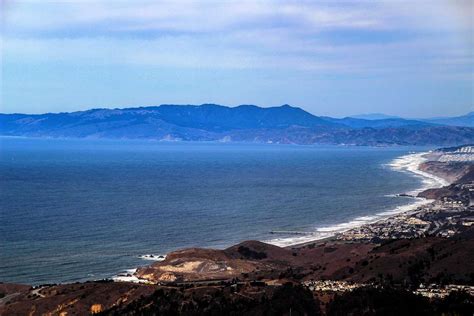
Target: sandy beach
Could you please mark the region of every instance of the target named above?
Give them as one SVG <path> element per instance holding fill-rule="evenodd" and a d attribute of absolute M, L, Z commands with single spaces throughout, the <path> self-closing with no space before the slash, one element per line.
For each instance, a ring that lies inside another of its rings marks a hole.
<path fill-rule="evenodd" d="M 450 184 L 447 180 L 433 174 L 420 170 L 419 166 L 423 163 L 427 162 L 430 152 L 424 152 L 420 153 L 411 153 L 397 158 L 393 160 L 385 166 L 399 172 L 405 172 L 413 174 L 422 179 L 422 186 L 410 192 L 399 192 L 399 194 L 404 194 L 410 196 L 412 200 L 408 203 L 395 208 L 370 215 L 355 218 L 349 221 L 326 227 L 317 228 L 314 232 L 295 236 L 290 238 L 277 238 L 269 240 L 265 240 L 264 242 L 282 247 L 296 247 L 311 243 L 329 240 L 341 233 L 370 224 L 373 224 L 390 218 L 394 216 L 415 211 L 420 207 L 433 202 L 433 200 L 417 197 L 416 196 L 421 192 L 428 189 L 439 188 Z"/>

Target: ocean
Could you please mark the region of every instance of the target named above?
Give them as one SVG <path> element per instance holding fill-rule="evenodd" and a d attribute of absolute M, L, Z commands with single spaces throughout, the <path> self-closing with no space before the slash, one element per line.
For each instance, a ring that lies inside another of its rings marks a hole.
<path fill-rule="evenodd" d="M 0 281 L 33 284 L 69 282 L 110 278 L 122 271 L 151 263 L 142 256 L 162 254 L 185 247 L 212 247 L 223 248 L 247 239 L 266 241 L 283 246 L 310 239 L 322 238 L 344 229 L 402 210 L 419 200 L 395 195 L 399 193 L 410 192 L 431 184 L 424 175 L 403 171 L 403 160 L 397 159 L 411 152 L 423 152 L 426 148 L 394 147 L 390 148 L 203 143 L 101 140 L 77 140 L 0 138 Z"/>

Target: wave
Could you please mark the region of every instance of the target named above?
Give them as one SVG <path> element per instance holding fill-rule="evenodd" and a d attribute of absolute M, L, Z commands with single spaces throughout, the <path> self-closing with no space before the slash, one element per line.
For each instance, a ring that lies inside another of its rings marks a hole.
<path fill-rule="evenodd" d="M 395 159 L 387 165 L 394 170 L 402 172 L 408 172 L 414 174 L 420 178 L 421 178 L 423 183 L 422 187 L 407 193 L 408 194 L 416 196 L 419 193 L 429 188 L 436 188 L 446 186 L 450 183 L 444 179 L 429 173 L 423 171 L 419 169 L 419 164 L 426 162 L 428 159 L 424 157 L 427 153 L 417 153 L 413 154 L 409 154 Z"/>
<path fill-rule="evenodd" d="M 421 198 L 416 198 L 417 194 L 429 188 L 436 188 L 449 185 L 448 181 L 418 169 L 419 165 L 427 160 L 424 156 L 428 153 L 412 153 L 397 158 L 390 162 L 387 166 L 396 171 L 403 172 L 408 172 L 414 174 L 422 179 L 422 184 L 421 188 L 405 193 L 413 197 L 410 203 L 398 206 L 392 209 L 380 212 L 373 215 L 360 216 L 353 219 L 351 221 L 318 228 L 314 231 L 302 236 L 297 236 L 277 238 L 265 241 L 265 242 L 282 247 L 292 246 L 335 236 L 335 235 L 363 225 L 374 223 L 397 214 L 413 211 L 422 206 L 432 202 L 432 200 Z M 392 197 L 396 195 L 388 195 Z"/>
<path fill-rule="evenodd" d="M 132 268 L 134 269 L 128 269 L 112 277 L 113 282 L 123 282 L 142 283 L 149 284 L 150 282 L 149 280 L 143 279 L 136 276 L 137 268 Z"/>
<path fill-rule="evenodd" d="M 122 282 L 143 283 L 149 283 L 149 281 L 138 277 L 136 275 L 137 268 L 132 268 L 134 269 L 128 269 L 112 277 L 111 279 L 116 282 Z M 138 256 L 138 258 L 145 260 L 156 261 L 162 261 L 166 259 L 166 255 L 146 254 Z"/>
<path fill-rule="evenodd" d="M 140 279 L 140 278 L 136 276 L 137 268 L 133 268 L 135 269 L 128 269 L 123 271 L 118 274 L 113 276 L 112 280 L 116 282 L 122 282 L 143 283 L 149 283 L 149 281 L 148 280 Z M 144 260 L 158 261 L 162 261 L 166 259 L 166 255 L 162 255 L 144 254 L 146 255 L 141 255 L 137 257 Z"/>
<path fill-rule="evenodd" d="M 138 268 L 133 268 L 135 269 L 128 269 L 112 277 L 112 280 L 116 282 L 127 282 L 140 283 L 140 279 L 134 275 L 136 273 L 137 269 Z"/>
<path fill-rule="evenodd" d="M 140 255 L 139 258 L 144 260 L 157 261 L 164 261 L 166 259 L 166 255 L 147 254 L 146 254 L 144 255 Z"/>

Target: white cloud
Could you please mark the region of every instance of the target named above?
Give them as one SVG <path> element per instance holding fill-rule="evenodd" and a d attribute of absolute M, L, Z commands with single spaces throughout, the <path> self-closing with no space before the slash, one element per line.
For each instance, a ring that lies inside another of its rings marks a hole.
<path fill-rule="evenodd" d="M 218 32 L 243 28 L 264 29 L 282 25 L 291 30 L 310 32 L 332 29 L 402 29 L 415 27 L 428 29 L 467 30 L 472 31 L 474 4 L 469 0 L 431 1 L 414 1 L 402 0 L 380 1 L 272 1 L 268 0 L 252 1 L 248 0 L 234 1 L 150 1 L 98 0 L 66 1 L 4 0 L 2 9 L 7 31 L 14 33 L 39 34 L 43 31 L 81 30 L 88 31 L 80 34 L 91 36 L 98 32 L 154 31 L 207 32 Z"/>
<path fill-rule="evenodd" d="M 293 69 L 323 73 L 411 71 L 426 71 L 427 66 L 442 65 L 442 72 L 460 71 L 460 67 L 472 65 L 472 39 L 466 39 L 472 30 L 472 25 L 457 22 L 453 10 L 459 13 L 470 5 L 465 1 L 450 5 L 429 1 L 288 1 L 88 1 L 66 1 L 56 2 L 25 0 L 8 0 L 4 3 L 5 31 L 3 53 L 6 62 L 56 62 L 92 64 L 132 64 L 190 68 L 259 69 Z M 417 34 L 413 39 L 403 33 Z M 383 32 L 379 36 L 370 32 Z"/>

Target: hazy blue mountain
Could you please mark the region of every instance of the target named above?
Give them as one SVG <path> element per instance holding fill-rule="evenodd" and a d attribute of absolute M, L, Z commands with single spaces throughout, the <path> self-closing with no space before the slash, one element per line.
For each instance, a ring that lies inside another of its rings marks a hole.
<path fill-rule="evenodd" d="M 415 120 L 410 120 L 398 118 L 384 119 L 374 120 L 376 119 L 365 120 L 367 119 L 360 119 L 349 117 L 339 119 L 327 117 L 322 117 L 326 120 L 333 123 L 344 125 L 351 128 L 374 128 L 378 129 L 383 128 L 395 128 L 399 127 L 416 128 L 422 128 L 437 125 L 437 124 Z"/>
<path fill-rule="evenodd" d="M 471 112 L 467 114 L 462 116 L 454 117 L 447 117 L 443 118 L 443 117 L 439 118 L 423 119 L 423 121 L 439 124 L 445 125 L 456 126 L 461 126 L 474 127 L 474 112 Z"/>
<path fill-rule="evenodd" d="M 432 124 L 454 126 L 474 127 L 474 112 L 471 112 L 465 115 L 454 117 L 437 117 L 431 118 L 409 119 L 405 119 L 400 117 L 387 115 L 379 113 L 368 114 L 354 115 L 347 117 L 341 120 L 346 120 L 347 125 L 354 127 L 373 127 L 377 128 L 381 122 L 378 122 L 372 125 L 370 123 L 364 122 L 351 121 L 350 119 L 359 119 L 373 121 L 384 121 L 390 124 L 395 124 L 392 126 L 396 126 L 397 122 L 400 122 L 400 126 L 404 126 L 410 124 L 414 125 L 418 125 L 417 121 L 418 122 L 423 122 Z M 336 118 L 331 121 L 338 122 Z M 413 123 L 408 123 L 409 120 Z M 341 121 L 340 123 L 345 123 Z"/>
<path fill-rule="evenodd" d="M 313 144 L 387 145 L 455 145 L 474 142 L 474 129 L 466 127 L 442 126 L 434 123 L 400 119 L 367 120 L 351 118 L 338 119 L 315 116 L 299 108 L 286 105 L 264 109 L 253 105 L 243 105 L 233 108 L 212 104 L 197 105 L 171 105 L 118 109 L 94 109 L 85 111 L 66 113 L 50 113 L 37 115 L 19 114 L 0 114 L 0 135 L 9 136 L 83 138 L 145 139 L 166 140 L 267 142 L 278 143 Z"/>
<path fill-rule="evenodd" d="M 402 117 L 388 115 L 381 113 L 371 113 L 367 114 L 363 114 L 355 115 L 348 116 L 351 118 L 369 120 L 374 120 L 393 119 L 399 119 Z"/>
<path fill-rule="evenodd" d="M 212 104 L 204 104 L 200 106 L 190 105 L 183 106 L 177 105 L 162 105 L 158 107 L 146 108 L 150 112 L 164 120 L 180 126 L 216 131 L 236 129 L 275 128 L 284 128 L 295 125 L 309 127 L 337 127 L 336 123 L 328 122 L 299 108 L 285 105 L 279 107 L 263 108 L 252 105 L 241 105 L 233 108 Z M 130 109 L 131 112 L 137 109 Z"/>

